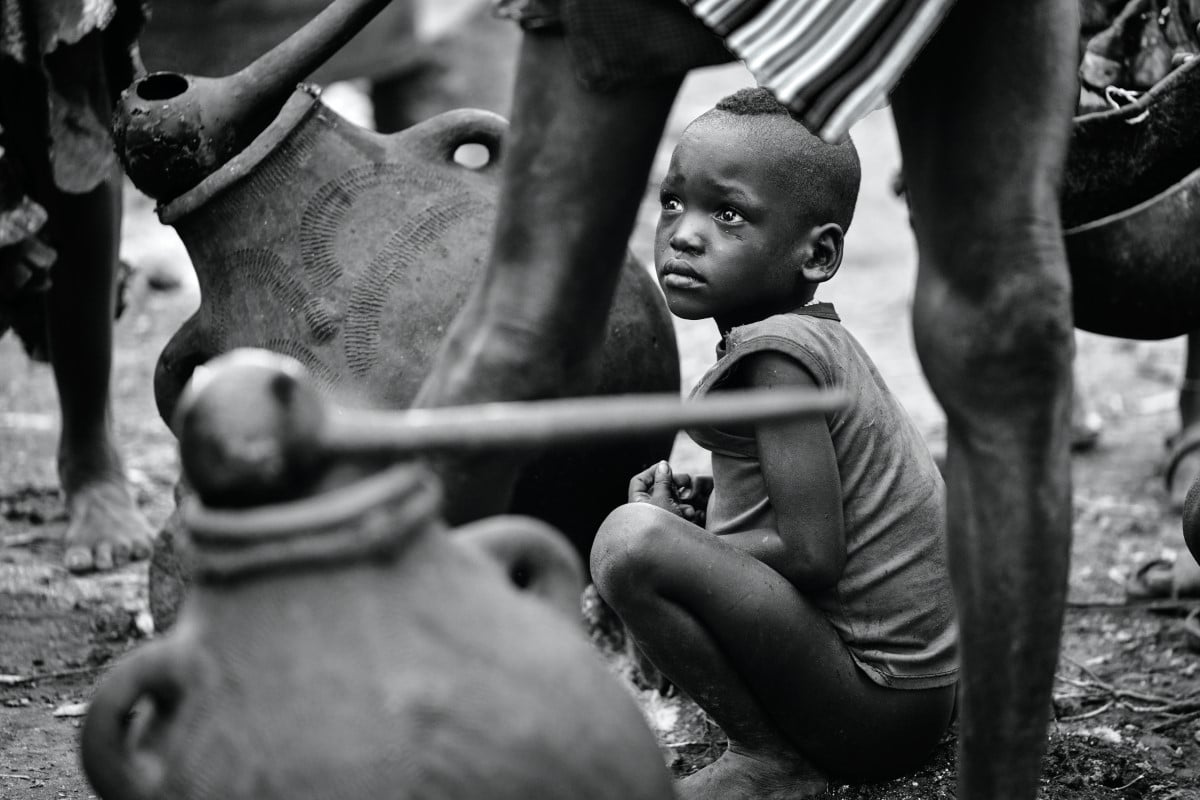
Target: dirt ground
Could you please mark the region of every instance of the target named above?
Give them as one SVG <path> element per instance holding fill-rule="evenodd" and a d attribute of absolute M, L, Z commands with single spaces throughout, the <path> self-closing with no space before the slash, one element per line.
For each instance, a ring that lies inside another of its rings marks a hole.
<path fill-rule="evenodd" d="M 1181 374 L 1182 342 L 1139 343 L 1079 335 L 1079 380 L 1106 420 L 1100 446 L 1075 460 L 1075 535 L 1068 609 L 1042 797 L 1081 800 L 1104 798 L 1200 798 L 1200 655 L 1189 651 L 1179 625 L 1188 603 L 1152 607 L 1124 605 L 1122 582 L 1135 564 L 1182 549 L 1178 516 L 1167 511 L 1162 483 L 1163 439 L 1176 427 L 1175 392 Z M 0 340 L 0 682 L 0 798 L 16 800 L 94 796 L 80 772 L 75 749 L 82 705 L 112 661 L 154 633 L 146 608 L 146 566 L 139 563 L 102 576 L 71 577 L 60 566 L 64 517 L 54 472 L 57 408 L 49 369 L 28 363 L 14 338 Z M 859 336 L 936 450 L 944 444 L 944 422 L 918 371 L 908 324 L 915 260 L 903 205 L 889 188 L 899 163 L 889 115 L 882 111 L 862 122 L 855 131 L 864 166 L 863 191 L 841 274 L 821 294 L 835 302 L 847 325 Z M 158 225 L 148 201 L 129 192 L 123 253 L 139 271 L 130 291 L 128 311 L 118 324 L 114 384 L 116 428 L 144 509 L 154 523 L 162 522 L 170 508 L 178 461 L 172 438 L 155 411 L 150 387 L 154 361 L 167 339 L 199 302 L 186 258 L 172 232 Z M 719 738 L 686 701 L 632 688 L 663 743 L 665 759 L 677 773 L 689 772 L 719 754 Z M 836 788 L 831 795 L 842 798 L 953 798 L 953 738 L 948 738 L 925 769 L 908 778 L 874 787 Z M 748 82 L 738 67 L 694 74 L 675 111 L 667 140 L 718 97 Z M 685 387 L 689 387 L 711 360 L 716 337 L 709 323 L 679 324 Z M 657 206 L 656 178 L 651 181 L 631 248 L 648 261 Z M 679 469 L 704 471 L 703 453 L 682 440 L 673 459 Z M 361 118 L 364 102 L 353 88 L 337 87 L 336 105 Z M 182 286 L 167 292 L 150 289 L 149 275 L 178 275 Z M 670 150 L 664 146 L 655 170 L 661 174 Z M 610 654 L 615 671 L 625 674 L 625 664 Z"/>

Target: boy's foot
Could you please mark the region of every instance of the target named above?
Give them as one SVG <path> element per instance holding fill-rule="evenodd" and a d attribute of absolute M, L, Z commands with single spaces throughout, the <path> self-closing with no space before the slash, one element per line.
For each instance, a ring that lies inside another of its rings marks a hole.
<path fill-rule="evenodd" d="M 138 508 L 124 475 L 118 471 L 105 473 L 66 491 L 69 522 L 65 537 L 66 548 L 64 562 L 68 570 L 77 573 L 99 570 L 108 570 L 132 560 L 146 559 L 151 551 L 154 532 Z"/>
<path fill-rule="evenodd" d="M 680 800 L 797 800 L 819 796 L 827 790 L 828 782 L 807 763 L 797 758 L 775 757 L 736 751 L 731 748 L 715 762 L 676 783 L 676 791 Z"/>

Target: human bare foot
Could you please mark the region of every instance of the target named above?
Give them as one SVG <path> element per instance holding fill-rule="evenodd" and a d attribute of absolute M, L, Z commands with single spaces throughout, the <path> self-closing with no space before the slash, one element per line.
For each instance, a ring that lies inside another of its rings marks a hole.
<path fill-rule="evenodd" d="M 795 757 L 768 755 L 735 749 L 731 746 L 719 759 L 703 769 L 677 782 L 676 791 L 680 800 L 780 800 L 800 800 L 817 796 L 825 792 L 828 786 L 827 780 L 803 760 Z"/>
<path fill-rule="evenodd" d="M 109 468 L 84 479 L 63 483 L 66 494 L 69 522 L 65 537 L 64 564 L 70 572 L 80 573 L 95 570 L 108 570 L 132 560 L 145 559 L 150 555 L 154 532 L 138 508 L 122 470 Z"/>

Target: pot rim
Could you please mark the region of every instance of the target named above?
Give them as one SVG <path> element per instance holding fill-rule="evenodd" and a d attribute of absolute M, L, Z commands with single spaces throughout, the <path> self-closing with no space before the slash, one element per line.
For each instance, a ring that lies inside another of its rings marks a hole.
<path fill-rule="evenodd" d="M 299 83 L 275 119 L 244 149 L 194 187 L 166 203 L 159 205 L 157 213 L 162 224 L 173 225 L 187 215 L 192 213 L 248 175 L 280 145 L 320 104 L 320 88 L 310 83 Z"/>
<path fill-rule="evenodd" d="M 242 510 L 207 509 L 194 499 L 183 507 L 182 515 L 190 542 L 195 578 L 198 584 L 227 583 L 272 573 L 284 573 L 369 560 L 391 560 L 420 536 L 440 525 L 441 493 L 437 480 L 427 468 L 414 462 L 397 465 L 347 485 L 295 501 Z"/>
<path fill-rule="evenodd" d="M 215 545 L 246 544 L 275 539 L 289 539 L 340 526 L 370 511 L 409 497 L 433 492 L 440 497 L 433 474 L 423 465 L 411 462 L 398 464 L 345 485 L 295 500 L 241 509 L 208 508 L 195 498 L 190 498 L 182 508 L 182 518 L 193 539 L 199 544 L 210 543 Z"/>
<path fill-rule="evenodd" d="M 1087 233 L 1140 214 L 1150 208 L 1164 202 L 1193 184 L 1200 183 L 1200 166 L 1185 174 L 1182 178 L 1156 194 L 1137 204 L 1105 216 L 1074 226 L 1063 231 L 1064 237 Z"/>

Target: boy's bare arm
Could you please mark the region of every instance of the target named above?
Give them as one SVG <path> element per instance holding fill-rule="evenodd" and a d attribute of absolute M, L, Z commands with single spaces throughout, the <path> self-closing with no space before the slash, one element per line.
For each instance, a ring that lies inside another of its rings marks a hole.
<path fill-rule="evenodd" d="M 745 550 L 780 573 L 802 591 L 814 591 L 832 585 L 842 573 L 846 557 L 840 477 L 833 445 L 825 418 L 818 417 L 757 426 L 756 434 L 760 460 L 768 495 L 775 512 L 777 531 L 753 531 L 723 536 L 723 541 Z M 741 368 L 742 382 L 755 388 L 817 386 L 812 376 L 796 362 L 780 354 L 765 352 L 748 357 Z"/>

